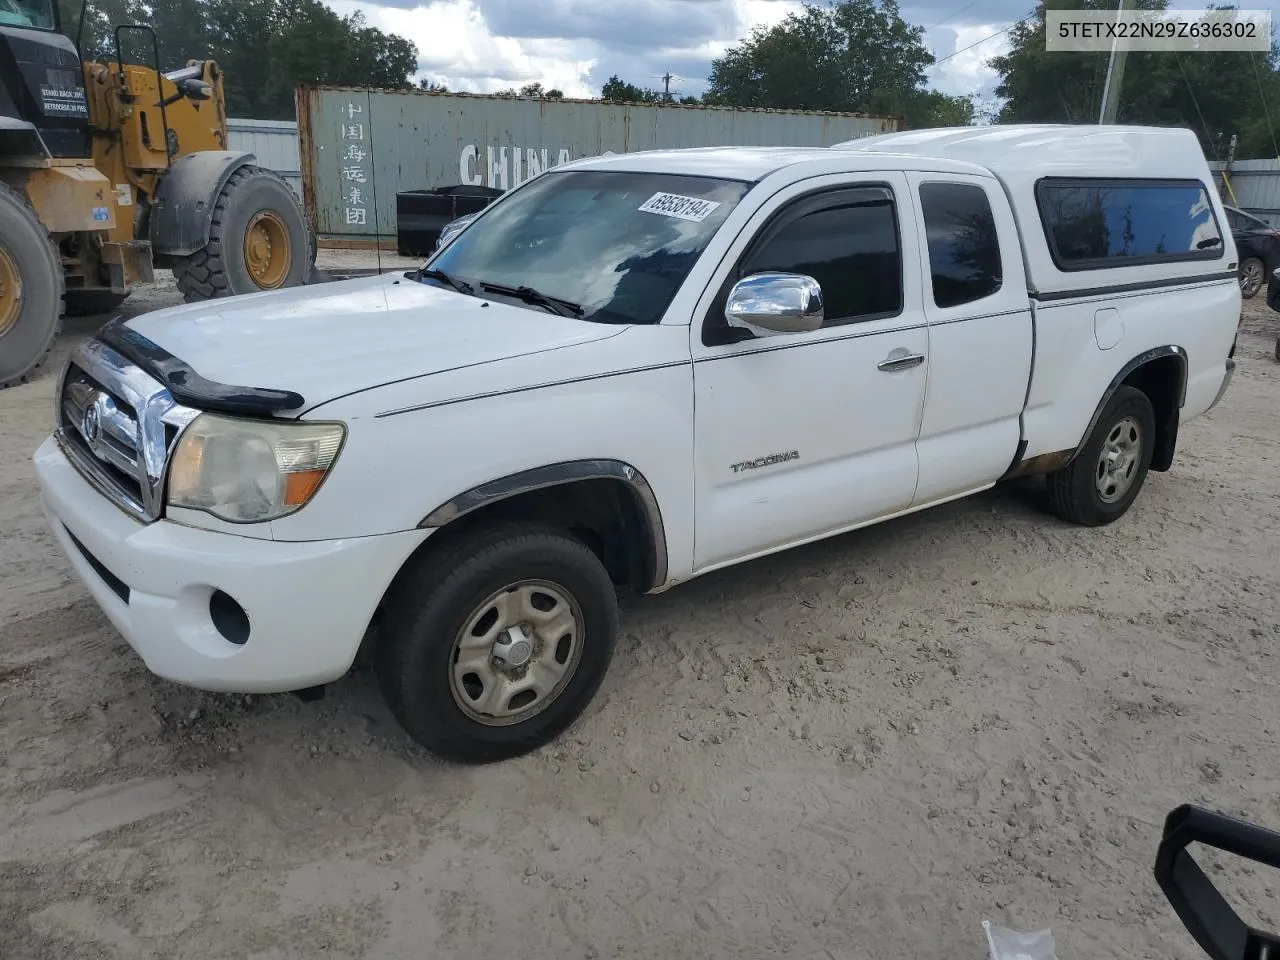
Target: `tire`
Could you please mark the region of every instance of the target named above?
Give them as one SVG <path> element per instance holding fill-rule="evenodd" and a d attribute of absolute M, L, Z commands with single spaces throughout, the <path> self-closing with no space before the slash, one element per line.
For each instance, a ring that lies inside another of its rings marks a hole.
<path fill-rule="evenodd" d="M 1239 269 L 1239 275 L 1242 299 L 1252 299 L 1265 284 L 1265 268 L 1262 260 L 1255 258 L 1248 258 L 1241 262 Z"/>
<path fill-rule="evenodd" d="M 617 600 L 613 583 L 598 557 L 583 543 L 560 529 L 536 524 L 510 524 L 473 531 L 435 555 L 430 553 L 404 570 L 389 595 L 375 658 L 380 687 L 391 711 L 410 736 L 439 758 L 466 763 L 486 763 L 523 755 L 555 739 L 580 716 L 596 694 L 611 661 L 617 630 Z M 532 653 L 522 667 L 500 668 L 493 640 L 510 642 L 514 637 L 502 626 L 528 616 L 517 613 L 520 608 L 562 623 L 533 637 L 532 650 L 522 651 L 518 642 L 503 651 L 512 658 Z M 529 701 L 519 689 L 507 690 L 494 706 L 518 711 L 500 722 L 479 715 L 494 712 L 484 700 L 491 690 L 504 690 L 503 681 L 520 683 L 550 677 L 545 690 Z M 472 637 L 472 648 L 456 652 L 464 666 L 455 669 L 455 645 Z M 499 597 L 512 600 L 511 617 L 501 616 Z"/>
<path fill-rule="evenodd" d="M 65 292 L 65 315 L 71 317 L 94 316 L 109 313 L 117 308 L 129 297 L 130 293 L 113 293 L 108 291 L 94 290 L 89 291 L 70 289 Z"/>
<path fill-rule="evenodd" d="M 1061 519 L 1083 526 L 1097 526 L 1111 523 L 1127 512 L 1144 483 L 1154 451 L 1155 429 L 1154 412 L 1148 396 L 1135 388 L 1125 385 L 1118 388 L 1104 409 L 1094 429 L 1075 458 L 1063 468 L 1048 475 L 1047 480 L 1050 508 Z M 1102 461 L 1104 450 L 1111 444 L 1114 450 L 1118 441 L 1119 449 L 1132 455 L 1128 470 L 1120 463 L 1121 473 L 1108 476 Z M 1114 497 L 1105 495 L 1101 487 L 1113 490 Z"/>
<path fill-rule="evenodd" d="M 61 329 L 65 281 L 60 255 L 49 234 L 25 198 L 0 183 L 0 277 L 11 275 L 21 284 L 13 315 L 9 315 L 0 301 L 0 388 L 18 385 L 31 379 L 45 362 Z"/>
<path fill-rule="evenodd" d="M 187 302 L 300 286 L 308 282 L 315 261 L 316 247 L 297 199 L 285 181 L 274 172 L 254 165 L 246 165 L 237 170 L 222 189 L 216 202 L 208 242 L 204 248 L 188 256 L 174 258 L 173 269 L 178 287 Z M 256 276 L 250 268 L 245 251 L 245 235 L 255 223 L 279 236 L 269 247 L 269 257 L 279 256 L 282 241 L 288 244 L 285 263 L 276 271 L 276 262 L 273 258 L 262 276 Z"/>

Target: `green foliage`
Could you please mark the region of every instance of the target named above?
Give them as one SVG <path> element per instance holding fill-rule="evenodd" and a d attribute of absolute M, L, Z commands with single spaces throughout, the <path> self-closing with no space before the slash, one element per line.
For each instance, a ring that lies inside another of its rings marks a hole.
<path fill-rule="evenodd" d="M 761 27 L 713 63 L 706 102 L 738 106 L 870 113 L 904 117 L 909 127 L 967 124 L 973 120 L 973 106 L 968 97 L 953 97 L 924 88 L 926 70 L 935 60 L 923 42 L 923 29 L 902 19 L 896 0 L 842 0 L 824 5 L 808 3 L 772 27 Z"/>
<path fill-rule="evenodd" d="M 417 50 L 411 42 L 368 25 L 360 11 L 342 18 L 319 0 L 94 0 L 86 15 L 81 54 L 90 59 L 115 59 L 113 26 L 124 23 L 151 24 L 158 35 L 161 69 L 179 68 L 189 60 L 215 59 L 223 70 L 229 115 L 264 119 L 293 119 L 295 87 L 301 84 L 356 85 L 406 89 L 417 64 Z M 148 65 L 155 63 L 149 36 L 133 30 L 121 36 L 121 48 L 126 61 Z M 81 8 L 79 0 L 59 0 L 64 29 L 75 39 Z"/>
<path fill-rule="evenodd" d="M 626 102 L 656 103 L 664 101 L 664 94 L 660 91 L 647 88 L 642 88 L 634 84 L 622 81 L 615 73 L 603 86 L 601 96 L 603 100 Z"/>
<path fill-rule="evenodd" d="M 536 82 L 525 85 L 521 88 L 518 95 L 524 98 L 549 99 L 563 99 L 564 93 L 557 89 L 544 90 L 541 82 Z"/>
<path fill-rule="evenodd" d="M 1127 55 L 1117 119 L 1120 123 L 1184 126 L 1196 132 L 1208 157 L 1224 159 L 1231 134 L 1238 135 L 1237 158 L 1277 157 L 1275 120 L 1280 120 L 1280 75 L 1276 71 L 1277 57 L 1274 45 L 1271 54 L 1240 52 L 1131 52 Z M 1097 123 L 1109 57 L 1108 53 L 1050 53 L 1045 50 L 1045 9 L 1115 10 L 1116 0 L 1054 0 L 1039 5 L 1035 16 L 1010 31 L 1010 52 L 988 62 L 1002 77 L 996 93 L 1006 100 L 998 115 L 999 122 Z M 1134 6 L 1144 9 L 1166 9 L 1166 0 L 1139 0 Z"/>

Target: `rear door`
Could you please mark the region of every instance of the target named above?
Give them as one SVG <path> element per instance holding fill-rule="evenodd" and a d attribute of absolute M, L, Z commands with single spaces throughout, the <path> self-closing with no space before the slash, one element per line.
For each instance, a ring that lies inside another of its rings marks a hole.
<path fill-rule="evenodd" d="M 1032 319 L 1019 241 L 1012 213 L 995 179 L 957 174 L 910 173 L 920 254 L 924 267 L 923 311 L 928 323 L 930 349 L 929 378 L 918 447 L 920 473 L 914 504 L 919 505 L 969 493 L 994 483 L 1014 461 L 1022 434 L 1020 418 L 1027 396 L 1034 345 Z"/>

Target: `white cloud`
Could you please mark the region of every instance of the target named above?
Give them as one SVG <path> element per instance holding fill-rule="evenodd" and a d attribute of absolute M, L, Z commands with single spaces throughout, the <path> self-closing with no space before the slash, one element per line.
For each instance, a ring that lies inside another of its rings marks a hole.
<path fill-rule="evenodd" d="M 561 89 L 569 97 L 586 97 L 595 94 L 587 79 L 596 61 L 593 56 L 582 56 L 592 45 L 566 40 L 494 36 L 473 0 L 445 0 L 410 9 L 375 5 L 357 0 L 325 0 L 330 7 L 343 16 L 360 9 L 371 25 L 407 38 L 417 46 L 421 70 L 418 76 L 445 84 L 452 90 L 485 93 L 539 81 L 547 88 Z"/>
<path fill-rule="evenodd" d="M 324 0 L 333 9 L 343 16 L 360 9 L 372 26 L 401 35 L 418 46 L 420 69 L 418 77 L 445 84 L 449 89 L 471 92 L 491 92 L 538 81 L 547 89 L 556 88 L 571 97 L 594 97 L 609 74 L 615 72 L 639 86 L 659 86 L 657 78 L 667 69 L 682 74 L 678 85 L 682 93 L 702 93 L 710 61 L 722 54 L 756 26 L 777 24 L 787 13 L 801 9 L 800 0 L 685 0 L 689 4 L 723 6 L 729 16 L 714 18 L 718 37 L 666 35 L 655 38 L 640 51 L 613 51 L 592 38 L 564 39 L 502 36 L 494 33 L 482 13 L 482 0 L 424 0 L 418 7 L 384 6 L 358 0 Z M 608 69 L 599 69 L 606 60 Z"/>
<path fill-rule="evenodd" d="M 990 88 L 996 79 L 996 74 L 987 64 L 991 58 L 1006 53 L 1010 46 L 1006 24 L 970 24 L 941 27 L 929 33 L 930 48 L 939 62 L 927 72 L 930 86 L 949 94 L 973 94 Z"/>
<path fill-rule="evenodd" d="M 551 6 L 537 8 L 544 27 L 588 4 L 632 3 L 635 22 L 652 26 L 653 36 L 637 36 L 622 47 L 573 19 L 580 36 L 568 38 L 497 35 L 483 16 L 487 0 L 383 0 L 384 6 L 360 0 L 324 0 L 333 10 L 344 15 L 360 9 L 372 26 L 404 36 L 418 46 L 420 66 L 418 75 L 461 91 L 487 93 L 538 81 L 571 97 L 597 96 L 604 81 L 613 73 L 639 86 L 660 87 L 662 74 L 669 70 L 678 77 L 672 89 L 682 94 L 704 92 L 711 62 L 759 26 L 769 26 L 802 9 L 801 0 L 548 0 Z M 989 92 L 996 78 L 985 62 L 1008 48 L 1008 34 L 996 36 L 1008 23 L 969 24 L 952 14 L 927 34 L 926 41 L 938 60 L 987 37 L 991 37 L 928 71 L 929 85 L 951 94 Z M 916 17 L 908 6 L 903 15 L 924 24 L 939 22 L 931 9 L 922 8 Z M 502 0 L 503 5 L 489 7 L 496 17 L 511 19 L 514 0 Z M 687 8 L 688 16 L 672 17 L 672 8 Z M 970 4 L 969 16 L 983 7 Z M 671 28 L 673 24 L 684 24 L 685 32 Z"/>

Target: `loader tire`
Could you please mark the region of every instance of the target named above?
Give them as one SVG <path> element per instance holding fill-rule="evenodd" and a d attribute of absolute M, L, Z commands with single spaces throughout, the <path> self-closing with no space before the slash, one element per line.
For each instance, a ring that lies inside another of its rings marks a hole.
<path fill-rule="evenodd" d="M 68 289 L 65 294 L 65 316 L 74 317 L 96 316 L 112 312 L 129 297 L 130 293 L 113 293 L 109 291 Z"/>
<path fill-rule="evenodd" d="M 276 172 L 247 164 L 236 171 L 221 190 L 215 205 L 208 242 L 205 247 L 189 256 L 174 258 L 173 271 L 178 287 L 187 302 L 204 300 L 304 285 L 310 279 L 316 252 L 300 205 L 286 182 Z"/>
<path fill-rule="evenodd" d="M 48 232 L 24 197 L 0 183 L 0 389 L 20 384 L 31 379 L 46 360 L 61 329 L 65 283 L 60 255 Z"/>

